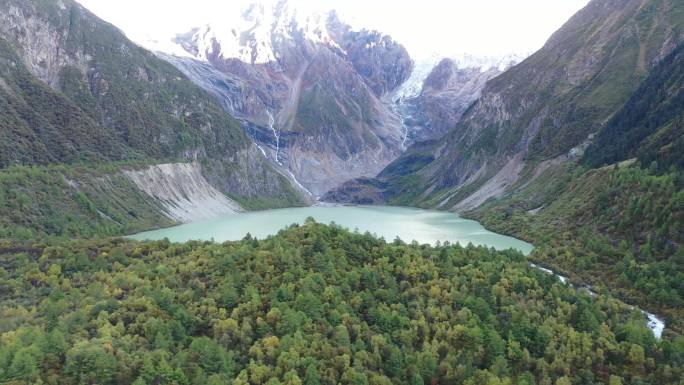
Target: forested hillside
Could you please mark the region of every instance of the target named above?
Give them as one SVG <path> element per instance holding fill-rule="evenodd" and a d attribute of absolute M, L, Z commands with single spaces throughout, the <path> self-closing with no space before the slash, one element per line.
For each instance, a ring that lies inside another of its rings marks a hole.
<path fill-rule="evenodd" d="M 641 313 L 607 297 L 592 298 L 585 292 L 562 284 L 558 279 L 530 267 L 525 257 L 517 252 L 497 252 L 483 248 L 452 246 L 433 247 L 386 241 L 309 221 L 262 241 L 247 236 L 243 241 L 223 244 L 205 243 L 171 244 L 166 241 L 142 243 L 114 240 L 38 244 L 2 243 L 0 251 L 0 313 L 0 380 L 7 383 L 88 384 L 444 384 L 679 384 L 684 375 L 684 337 L 655 341 Z"/>
<path fill-rule="evenodd" d="M 75 236 L 122 234 L 135 229 L 148 229 L 173 223 L 155 197 L 148 196 L 125 177 L 122 167 L 138 169 L 157 164 L 196 162 L 202 174 L 217 190 L 249 209 L 302 205 L 302 196 L 279 171 L 275 170 L 246 135 L 238 122 L 223 111 L 217 101 L 171 65 L 130 41 L 115 27 L 101 20 L 72 0 L 0 1 L 0 213 L 0 233 L 15 235 L 47 234 Z M 16 166 L 34 166 L 30 170 Z"/>
<path fill-rule="evenodd" d="M 650 167 L 651 162 L 656 162 L 654 166 L 657 171 L 667 171 L 673 168 L 684 169 L 684 43 L 676 49 L 654 68 L 618 114 L 612 118 L 605 128 L 600 131 L 595 141 L 588 149 L 584 160 L 587 165 L 595 167 L 637 157 L 642 164 Z"/>
<path fill-rule="evenodd" d="M 684 315 L 684 175 L 682 167 L 682 119 L 684 111 L 684 46 L 680 46 L 656 66 L 625 105 L 598 134 L 596 139 L 579 163 L 550 168 L 538 180 L 499 200 L 490 202 L 472 214 L 494 229 L 522 237 L 539 246 L 532 256 L 585 281 L 606 286 L 630 301 L 668 315 L 677 330 L 682 331 Z M 611 165 L 591 169 L 607 163 Z"/>
<path fill-rule="evenodd" d="M 415 145 L 374 179 L 356 180 L 325 196 L 331 200 L 421 206 L 455 210 L 479 220 L 493 230 L 522 238 L 536 245 L 532 258 L 573 278 L 577 284 L 589 284 L 668 317 L 671 329 L 682 332 L 684 281 L 684 187 L 682 165 L 684 76 L 683 33 L 684 9 L 681 2 L 659 1 L 615 1 L 593 0 L 553 35 L 542 50 L 489 83 L 480 99 L 467 113 L 464 121 L 442 140 Z"/>
<path fill-rule="evenodd" d="M 682 247 L 684 222 L 684 174 L 680 171 L 659 175 L 630 161 L 618 166 L 609 166 L 594 170 L 566 166 L 549 170 L 537 182 L 506 198 L 489 202 L 482 207 L 468 214 L 493 230 L 517 236 L 534 243 L 536 248 L 530 257 L 570 276 L 579 283 L 592 285 L 597 289 L 609 291 L 632 303 L 666 316 L 669 328 L 681 333 L 684 327 L 682 323 L 684 304 L 684 251 Z"/>

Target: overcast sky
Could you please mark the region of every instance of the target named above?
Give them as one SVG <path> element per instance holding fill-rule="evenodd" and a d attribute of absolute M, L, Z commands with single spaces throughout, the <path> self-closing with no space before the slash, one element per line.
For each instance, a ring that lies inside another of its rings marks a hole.
<path fill-rule="evenodd" d="M 418 58 L 434 53 L 445 55 L 456 53 L 468 53 L 480 55 L 491 55 L 533 52 L 542 46 L 546 39 L 572 15 L 586 4 L 589 0 L 290 0 L 300 6 L 306 8 L 335 8 L 343 20 L 358 28 L 362 27 L 379 30 L 390 35 L 406 46 L 412 56 Z M 147 37 L 159 38 L 172 35 L 209 22 L 220 22 L 225 15 L 233 15 L 244 7 L 247 0 L 77 0 L 102 18 L 121 28 L 131 39 L 140 41 Z"/>

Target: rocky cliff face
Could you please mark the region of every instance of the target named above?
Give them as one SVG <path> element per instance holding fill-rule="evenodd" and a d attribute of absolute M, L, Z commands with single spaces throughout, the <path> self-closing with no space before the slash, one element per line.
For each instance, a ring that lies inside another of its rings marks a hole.
<path fill-rule="evenodd" d="M 410 76 L 414 68 L 414 63 L 403 46 L 396 42 L 389 36 L 376 31 L 365 30 L 355 31 L 339 19 L 334 11 L 328 15 L 326 25 L 333 42 L 333 47 L 338 46 L 335 52 L 351 64 L 358 74 L 362 76 L 367 84 L 372 89 L 376 96 L 380 97 L 393 91 L 403 84 Z"/>
<path fill-rule="evenodd" d="M 684 39 L 684 18 L 673 16 L 682 14 L 684 3 L 670 0 L 593 0 L 550 38 L 543 48 L 520 64 L 488 82 L 481 96 L 443 140 L 419 151 L 410 151 L 388 167 L 396 172 L 381 174 L 382 189 L 375 195 L 393 201 L 466 210 L 527 182 L 549 163 L 578 157 L 591 138 L 626 101 L 653 66 Z M 408 186 L 414 186 L 422 192 L 407 194 Z M 445 82 L 435 80 L 434 85 L 440 86 Z M 418 159 L 422 162 L 416 165 L 412 159 Z"/>
<path fill-rule="evenodd" d="M 405 133 L 400 119 L 381 98 L 407 80 L 414 66 L 405 49 L 389 37 L 373 31 L 353 31 L 333 14 L 309 15 L 300 13 L 283 0 L 272 6 L 253 6 L 246 10 L 239 21 L 224 25 L 208 25 L 178 36 L 175 40 L 189 57 L 167 55 L 163 56 L 201 86 L 216 95 L 228 111 L 243 121 L 246 131 L 275 164 L 292 175 L 316 196 L 344 181 L 351 178 L 374 175 L 400 154 Z"/>
<path fill-rule="evenodd" d="M 487 81 L 502 73 L 498 68 L 467 68 L 459 69 L 452 60 L 445 59 L 436 67 L 426 80 L 421 94 L 418 100 L 419 109 L 423 111 L 430 123 L 429 127 L 434 131 L 443 133 L 452 128 L 456 125 L 466 110 L 480 95 L 482 89 Z"/>
<path fill-rule="evenodd" d="M 427 65 L 433 68 L 422 77 L 409 81 L 392 95 L 396 111 L 401 115 L 409 133 L 407 144 L 417 141 L 427 140 L 439 138 L 445 133 L 456 126 L 465 112 L 480 96 L 486 82 L 502 73 L 525 58 L 523 54 L 513 54 L 496 57 L 477 56 L 463 54 L 448 58 L 442 58 L 435 62 L 436 57 L 427 59 Z M 420 76 L 420 72 L 411 76 Z"/>
<path fill-rule="evenodd" d="M 178 158 L 215 166 L 202 169 L 212 180 L 239 180 L 244 184 L 216 183 L 221 191 L 245 202 L 271 199 L 275 202 L 302 203 L 299 195 L 288 181 L 287 174 L 276 171 L 243 131 L 238 122 L 226 114 L 214 98 L 192 82 L 173 66 L 131 42 L 116 28 L 102 21 L 72 0 L 53 0 L 35 1 L 8 0 L 0 2 L 0 148 L 0 167 L 16 164 L 37 164 L 86 162 L 106 162 L 135 159 L 147 163 L 162 162 Z M 208 175 L 215 169 L 220 169 L 222 174 Z"/>
<path fill-rule="evenodd" d="M 172 163 L 152 166 L 142 170 L 129 170 L 123 172 L 136 186 L 161 204 L 164 209 L 164 214 L 171 220 L 183 222 L 189 222 L 231 214 L 243 211 L 239 204 L 229 199 L 210 184 L 203 175 L 200 165 L 196 163 Z"/>
<path fill-rule="evenodd" d="M 544 47 L 524 62 L 491 81 L 483 91 L 483 95 L 465 118 L 463 124 L 451 133 L 448 147 L 434 173 L 436 188 L 451 190 L 443 197 L 444 207 L 470 208 L 459 204 L 461 200 L 476 197 L 481 201 L 499 195 L 518 181 L 518 177 L 505 182 L 501 189 L 491 192 L 482 189 L 503 167 L 533 168 L 541 161 L 566 156 L 573 158 L 585 144 L 626 101 L 650 69 L 683 39 L 684 20 L 666 16 L 684 6 L 676 1 L 628 0 L 594 0 L 574 16 L 550 38 Z M 471 193 L 465 193 L 464 186 L 479 186 Z"/>

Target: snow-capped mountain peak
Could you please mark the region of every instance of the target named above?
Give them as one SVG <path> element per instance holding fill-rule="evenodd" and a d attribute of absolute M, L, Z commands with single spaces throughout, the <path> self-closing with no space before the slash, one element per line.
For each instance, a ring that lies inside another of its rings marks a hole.
<path fill-rule="evenodd" d="M 448 55 L 433 53 L 432 55 L 416 60 L 415 67 L 409 79 L 398 88 L 393 95 L 393 99 L 396 100 L 414 97 L 420 94 L 426 79 L 433 69 L 444 59 L 450 59 L 458 69 L 471 69 L 478 70 L 483 73 L 495 69 L 502 72 L 522 61 L 529 56 L 529 53 L 511 53 L 496 55 L 480 55 L 465 53 L 457 53 Z"/>
<path fill-rule="evenodd" d="M 297 39 L 314 44 L 324 44 L 340 48 L 331 37 L 327 25 L 329 11 L 315 11 L 296 7 L 286 0 L 280 0 L 274 2 L 251 4 L 241 13 L 234 17 L 219 23 L 214 22 L 195 29 L 189 33 L 177 36 L 175 41 L 199 60 L 207 60 L 209 55 L 224 59 L 236 59 L 249 64 L 262 64 L 277 61 L 280 47 Z"/>

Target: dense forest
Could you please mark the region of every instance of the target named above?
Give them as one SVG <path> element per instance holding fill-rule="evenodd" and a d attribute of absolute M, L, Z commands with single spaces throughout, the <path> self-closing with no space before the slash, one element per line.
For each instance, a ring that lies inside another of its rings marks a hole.
<path fill-rule="evenodd" d="M 537 245 L 530 257 L 570 276 L 578 283 L 594 285 L 597 290 L 608 289 L 627 301 L 641 306 L 666 316 L 669 328 L 681 333 L 684 327 L 684 232 L 684 172 L 674 171 L 661 174 L 656 166 L 645 168 L 637 162 L 628 161 L 619 164 L 588 170 L 580 166 L 568 165 L 549 171 L 532 184 L 514 196 L 491 202 L 470 214 L 491 229 L 520 237 Z"/>
<path fill-rule="evenodd" d="M 650 74 L 642 83 L 625 105 L 608 123 L 599 133 L 582 160 L 587 166 L 596 167 L 632 158 L 638 158 L 641 163 L 650 167 L 654 161 L 653 168 L 661 172 L 684 168 L 684 44 L 682 44 L 651 70 Z"/>
<path fill-rule="evenodd" d="M 481 247 L 451 245 L 431 246 L 388 241 L 311 221 L 292 227 L 261 241 L 248 236 L 243 241 L 220 244 L 205 242 L 175 244 L 165 241 L 141 243 L 120 239 L 34 243 L 6 242 L 0 245 L 0 382 L 15 384 L 452 384 L 680 384 L 684 374 L 684 337 L 655 340 L 641 313 L 608 296 L 591 297 L 587 292 L 564 284 L 556 278 L 529 267 L 526 257 L 515 251 L 500 252 Z"/>
<path fill-rule="evenodd" d="M 166 214 L 162 201 L 144 192 L 125 172 L 160 164 L 196 161 L 206 182 L 248 210 L 302 205 L 308 201 L 250 140 L 237 120 L 225 114 L 220 104 L 171 65 L 135 44 L 72 0 L 2 0 L 0 8 L 0 70 L 0 384 L 100 385 L 127 384 L 335 385 L 444 384 L 487 385 L 684 385 L 684 10 L 681 0 L 594 0 L 549 40 L 543 49 L 490 82 L 462 121 L 443 138 L 415 144 L 375 178 L 355 180 L 325 196 L 334 200 L 462 210 L 457 204 L 480 191 L 499 190 L 464 213 L 492 230 L 525 239 L 536 246 L 530 255 L 467 245 L 403 243 L 308 220 L 262 240 L 247 236 L 237 243 L 139 241 L 113 237 L 176 224 Z M 344 122 L 324 88 L 303 96 L 297 112 L 307 128 L 323 114 Z M 661 338 L 656 338 L 640 308 L 663 316 L 667 326 Z M 361 92 L 359 123 L 368 124 L 370 103 Z M 568 283 L 531 265 L 531 261 L 570 277 Z M 47 59 L 42 58 L 41 44 L 56 48 Z M 56 62 L 52 76 L 35 69 Z"/>

